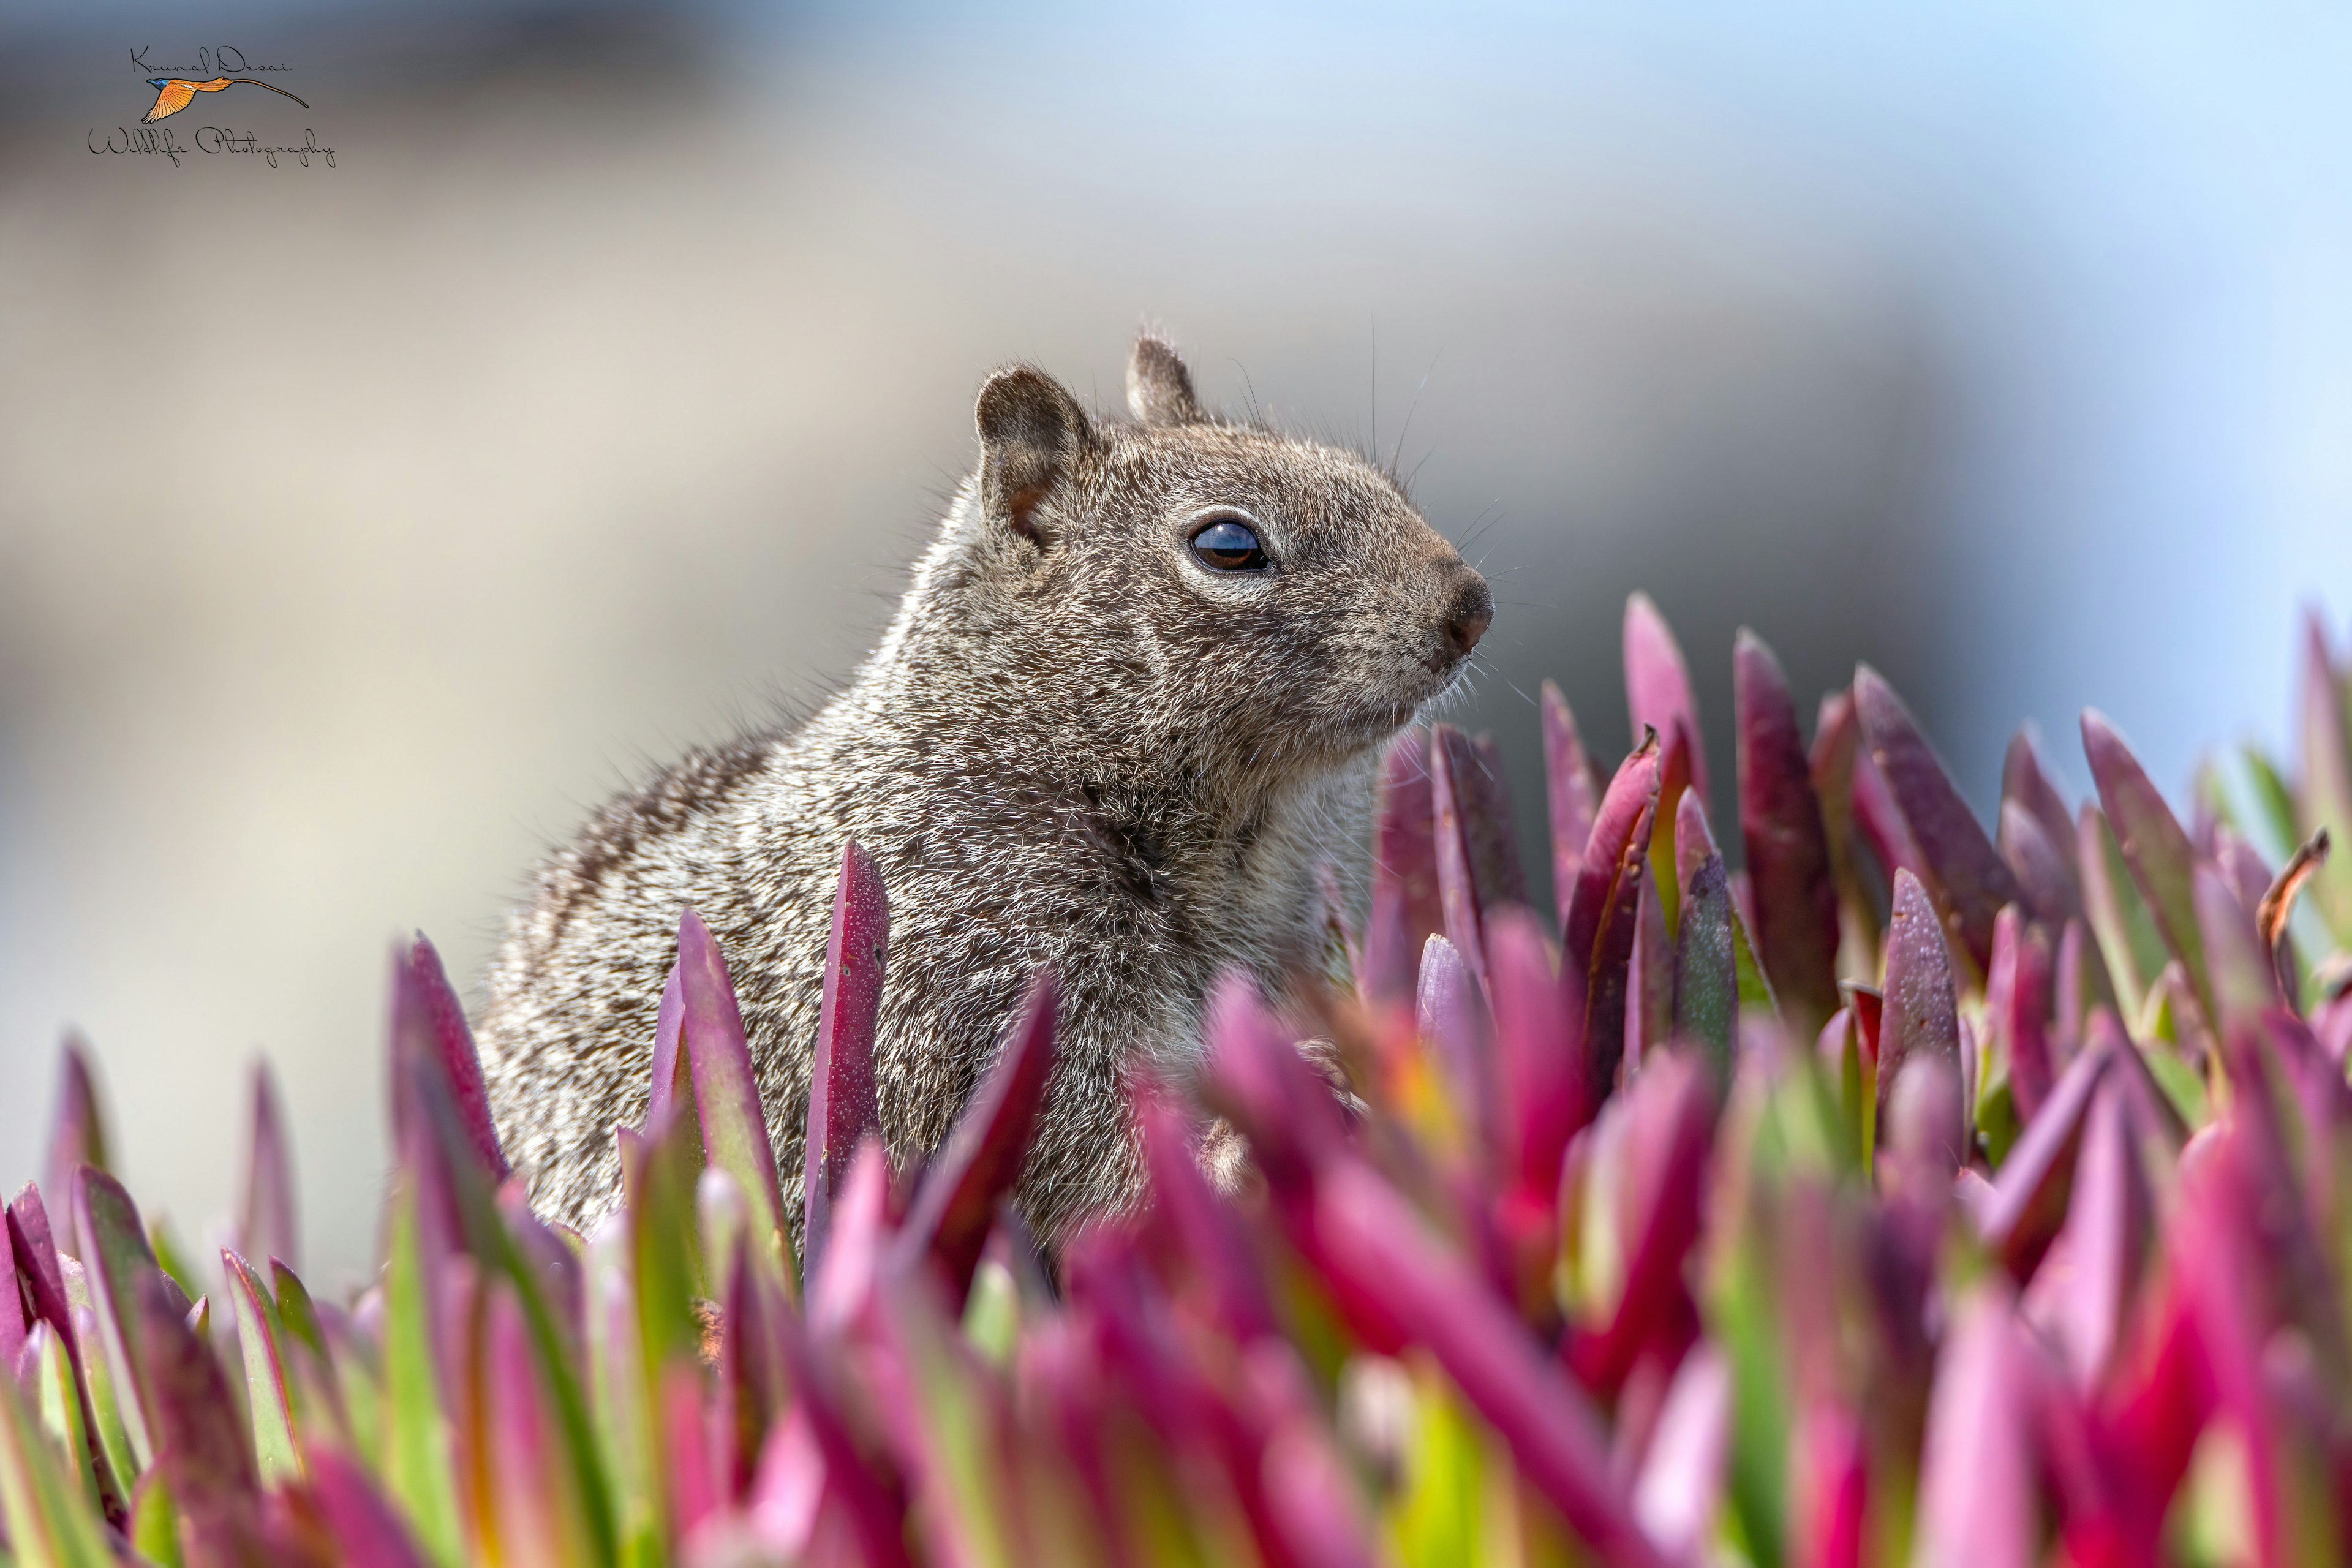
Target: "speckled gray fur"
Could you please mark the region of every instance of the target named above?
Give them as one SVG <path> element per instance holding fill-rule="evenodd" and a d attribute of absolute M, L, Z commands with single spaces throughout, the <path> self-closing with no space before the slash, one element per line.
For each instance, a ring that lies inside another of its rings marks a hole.
<path fill-rule="evenodd" d="M 876 856 L 892 910 L 877 1065 L 879 1114 L 895 1161 L 918 1160 L 942 1142 L 1037 965 L 1053 964 L 1062 982 L 1061 1060 L 1018 1197 L 1041 1235 L 1058 1237 L 1082 1213 L 1131 1200 L 1139 1173 L 1124 1089 L 1142 1064 L 1181 1083 L 1197 1059 L 1204 993 L 1223 970 L 1246 968 L 1277 999 L 1316 959 L 1322 942 L 1318 864 L 1361 875 L 1372 764 L 1382 743 L 1451 684 L 1493 610 L 1487 586 L 1420 517 L 1392 479 L 1349 454 L 1202 414 L 1174 350 L 1146 333 L 1129 363 L 1129 423 L 1090 417 L 1058 383 L 1024 365 L 992 376 L 977 403 L 982 463 L 956 495 L 886 635 L 852 683 L 800 728 L 697 752 L 603 811 L 543 868 L 491 971 L 478 1034 L 499 1132 L 542 1213 L 584 1226 L 611 1208 L 618 1181 L 613 1127 L 643 1117 L 655 1016 L 684 905 L 696 908 L 723 947 L 735 978 L 792 1213 L 798 1217 L 802 1139 L 831 903 L 845 840 L 854 837 Z M 1188 542 L 1204 510 L 1221 506 L 1254 518 L 1275 565 L 1263 575 L 1218 575 L 1200 564 Z"/>

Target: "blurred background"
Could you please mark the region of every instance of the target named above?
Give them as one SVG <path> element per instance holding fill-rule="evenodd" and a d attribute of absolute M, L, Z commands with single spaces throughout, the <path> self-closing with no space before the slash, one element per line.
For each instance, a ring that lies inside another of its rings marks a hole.
<path fill-rule="evenodd" d="M 1679 630 L 1727 787 L 1730 637 L 1746 623 L 1776 646 L 1806 704 L 1866 658 L 1903 690 L 1980 807 L 2021 718 L 2080 788 L 2075 712 L 2099 704 L 2176 788 L 2204 746 L 2284 732 L 2296 612 L 2352 613 L 2352 20 L 2339 8 L 1979 5 L 1271 6 L 1199 0 L 1181 7 L 365 5 L 85 5 L 10 15 L 0 152 L 0 1159 L 9 1187 L 37 1169 L 61 1029 L 93 1041 L 131 1188 L 201 1245 L 233 1205 L 247 1062 L 268 1053 L 291 1104 L 313 1278 L 330 1284 L 363 1266 L 384 1165 L 379 1034 L 390 942 L 422 927 L 470 986 L 531 863 L 603 796 L 685 745 L 804 707 L 854 666 L 972 448 L 971 396 L 994 363 L 1024 356 L 1110 404 L 1138 322 L 1155 321 L 1186 348 L 1205 397 L 1397 458 L 1427 513 L 1496 578 L 1503 607 L 1469 721 L 1501 736 L 1528 827 L 1540 802 L 1532 693 L 1549 674 L 1612 758 L 1626 731 L 1616 647 L 1625 594 L 1646 587 Z M 224 45 L 310 106 L 238 87 L 174 119 L 182 158 L 124 152 L 156 74 L 194 74 Z M 333 150 L 333 163 L 201 152 L 204 126 Z"/>

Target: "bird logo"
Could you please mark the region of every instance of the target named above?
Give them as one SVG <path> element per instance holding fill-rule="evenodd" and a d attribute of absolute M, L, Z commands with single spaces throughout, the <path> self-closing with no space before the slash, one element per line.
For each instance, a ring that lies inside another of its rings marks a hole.
<path fill-rule="evenodd" d="M 290 99 L 306 109 L 310 107 L 305 100 L 284 89 L 257 79 L 238 77 L 220 77 L 209 80 L 198 81 L 176 78 L 149 78 L 148 85 L 158 89 L 157 100 L 142 118 L 142 123 L 151 124 L 177 113 L 187 107 L 196 92 L 216 93 L 240 83 L 259 86 Z"/>

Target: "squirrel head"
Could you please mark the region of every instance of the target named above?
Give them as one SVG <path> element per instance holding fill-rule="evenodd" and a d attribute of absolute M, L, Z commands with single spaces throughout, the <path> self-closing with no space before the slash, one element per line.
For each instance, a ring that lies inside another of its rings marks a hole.
<path fill-rule="evenodd" d="M 1066 387 L 1037 368 L 1016 364 L 990 378 L 976 403 L 981 460 L 923 564 L 885 653 L 959 691 L 982 721 L 1066 727 L 1083 746 L 1075 762 L 1137 755 L 1192 775 L 1328 768 L 1377 747 L 1454 682 L 1494 614 L 1487 583 L 1419 514 L 1392 478 L 1351 453 L 1204 413 L 1176 350 L 1149 331 L 1138 338 L 1126 373 L 1129 421 L 1092 418 Z"/>

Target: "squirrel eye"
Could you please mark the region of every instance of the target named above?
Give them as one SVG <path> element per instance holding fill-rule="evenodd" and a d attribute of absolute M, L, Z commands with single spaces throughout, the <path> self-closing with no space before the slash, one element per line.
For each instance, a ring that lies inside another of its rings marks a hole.
<path fill-rule="evenodd" d="M 1254 527 L 1230 516 L 1211 521 L 1192 535 L 1191 545 L 1198 560 L 1213 571 L 1232 573 L 1264 571 L 1270 563 Z"/>

